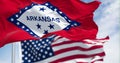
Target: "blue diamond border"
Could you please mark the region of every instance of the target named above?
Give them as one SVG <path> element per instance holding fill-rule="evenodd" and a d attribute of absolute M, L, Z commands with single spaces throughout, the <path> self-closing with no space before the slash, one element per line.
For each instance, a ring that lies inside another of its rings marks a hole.
<path fill-rule="evenodd" d="M 64 29 L 64 30 L 68 30 L 72 27 L 75 27 L 80 25 L 81 24 L 77 22 L 70 19 L 62 12 L 56 7 L 51 4 L 52 3 L 47 2 L 43 4 L 42 4 L 33 3 L 30 5 L 22 9 L 17 13 L 8 18 L 8 20 L 20 28 L 24 30 L 30 34 L 31 35 L 35 37 L 40 37 L 36 34 L 24 24 L 18 21 L 17 19 L 27 10 L 31 8 L 36 5 L 44 5 L 51 9 L 51 10 L 55 11 L 67 21 L 70 25 L 69 25 L 65 28 Z"/>

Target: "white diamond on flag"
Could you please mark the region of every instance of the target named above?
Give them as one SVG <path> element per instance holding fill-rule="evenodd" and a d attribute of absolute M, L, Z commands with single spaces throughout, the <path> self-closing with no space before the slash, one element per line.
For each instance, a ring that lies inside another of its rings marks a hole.
<path fill-rule="evenodd" d="M 9 18 L 10 22 L 11 22 L 16 25 L 20 28 L 21 28 L 30 34 L 36 37 L 40 36 L 41 37 L 45 34 L 52 32 L 58 31 L 60 30 L 64 30 L 62 29 L 67 30 L 71 29 L 70 28 L 70 27 L 75 26 L 79 26 L 79 23 L 76 22 L 71 20 L 62 12 L 51 4 L 50 3 L 40 4 L 33 4 L 35 3 L 31 4 L 32 5 L 28 6 L 21 10 L 19 11 L 21 12 L 17 13 Z"/>

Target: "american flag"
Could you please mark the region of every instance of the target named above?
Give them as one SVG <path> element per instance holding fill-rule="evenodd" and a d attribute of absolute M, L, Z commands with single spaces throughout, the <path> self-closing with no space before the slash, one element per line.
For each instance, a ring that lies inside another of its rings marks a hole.
<path fill-rule="evenodd" d="M 37 40 L 26 40 L 22 42 L 21 41 L 22 51 L 22 57 L 23 63 L 93 63 L 98 62 L 102 63 L 103 59 L 105 55 L 105 53 L 103 49 L 103 44 L 108 41 L 108 38 L 102 39 L 85 39 L 82 41 L 72 41 L 66 38 L 60 36 L 56 36 L 54 35 L 43 39 Z"/>

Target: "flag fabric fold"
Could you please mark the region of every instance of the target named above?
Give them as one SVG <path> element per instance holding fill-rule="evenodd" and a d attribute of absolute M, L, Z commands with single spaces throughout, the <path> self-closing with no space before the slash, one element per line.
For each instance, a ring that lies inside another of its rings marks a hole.
<path fill-rule="evenodd" d="M 85 3 L 81 1 L 77 0 L 63 0 L 65 1 L 61 0 L 55 1 L 47 0 L 50 1 L 51 1 L 51 3 L 58 7 L 58 8 L 70 18 L 73 20 L 74 20 L 80 23 L 80 26 L 74 27 L 73 27 L 69 30 L 65 31 L 67 30 L 61 30 L 56 32 L 52 32 L 52 33 L 45 35 L 48 36 L 52 34 L 54 34 L 62 36 L 68 38 L 72 40 L 81 40 L 87 38 L 92 38 L 90 39 L 94 38 L 95 40 L 96 36 L 97 32 L 98 32 L 98 28 L 96 24 L 93 19 L 94 14 L 93 13 L 98 7 L 100 3 L 99 1 L 94 1 L 89 3 Z M 36 0 L 32 0 L 38 3 L 45 2 L 47 1 L 45 0 L 40 0 L 42 1 Z"/>
<path fill-rule="evenodd" d="M 104 43 L 108 41 L 109 38 L 99 39 L 85 39 L 82 41 L 72 41 L 66 38 L 59 36 L 50 36 L 50 37 L 38 40 L 30 40 L 21 42 L 22 46 L 21 44 L 22 52 L 22 59 L 23 63 L 72 63 L 70 62 L 77 63 L 94 63 L 99 61 L 103 62 L 103 59 L 105 55 L 105 53 L 103 49 L 103 47 Z"/>

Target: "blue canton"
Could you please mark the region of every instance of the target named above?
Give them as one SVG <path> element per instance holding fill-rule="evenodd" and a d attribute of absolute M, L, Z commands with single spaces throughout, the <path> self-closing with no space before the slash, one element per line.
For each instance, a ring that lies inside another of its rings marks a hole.
<path fill-rule="evenodd" d="M 50 37 L 38 40 L 26 40 L 21 42 L 22 52 L 22 58 L 23 62 L 21 63 L 31 63 L 43 60 L 50 57 L 54 56 L 54 53 L 52 49 L 51 44 L 54 39 L 55 36 L 50 36 Z"/>

